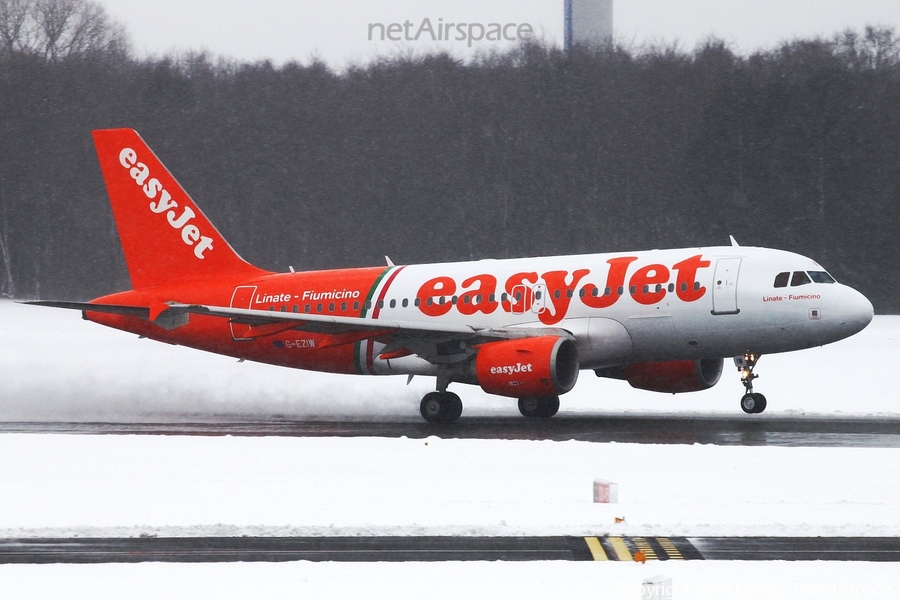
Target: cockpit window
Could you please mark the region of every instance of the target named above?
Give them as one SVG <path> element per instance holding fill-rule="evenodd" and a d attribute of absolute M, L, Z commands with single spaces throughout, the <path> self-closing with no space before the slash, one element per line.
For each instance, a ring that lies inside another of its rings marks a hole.
<path fill-rule="evenodd" d="M 783 272 L 778 274 L 775 278 L 774 285 L 775 288 L 780 288 L 787 287 L 790 276 L 790 272 Z"/>
<path fill-rule="evenodd" d="M 806 272 L 800 271 L 795 271 L 791 279 L 791 286 L 793 287 L 800 286 L 812 283 L 810 278 Z"/>
<path fill-rule="evenodd" d="M 808 274 L 814 283 L 826 283 L 831 284 L 836 283 L 834 278 L 831 275 L 824 271 L 809 271 Z"/>

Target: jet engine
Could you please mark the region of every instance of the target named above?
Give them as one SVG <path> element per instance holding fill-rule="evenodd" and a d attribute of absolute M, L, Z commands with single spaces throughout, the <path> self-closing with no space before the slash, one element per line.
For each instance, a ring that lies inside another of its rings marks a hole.
<path fill-rule="evenodd" d="M 598 376 L 625 379 L 633 388 L 665 393 L 679 393 L 705 390 L 710 388 L 718 382 L 722 374 L 724 366 L 724 358 L 712 359 L 682 360 L 658 362 L 631 363 L 623 368 L 601 369 L 596 370 Z"/>
<path fill-rule="evenodd" d="M 552 336 L 542 336 L 521 339 L 491 342 L 480 347 L 474 363 L 477 382 L 486 393 L 518 398 L 531 397 L 551 397 L 570 391 L 576 383 L 579 368 L 578 353 L 574 342 L 567 338 Z"/>

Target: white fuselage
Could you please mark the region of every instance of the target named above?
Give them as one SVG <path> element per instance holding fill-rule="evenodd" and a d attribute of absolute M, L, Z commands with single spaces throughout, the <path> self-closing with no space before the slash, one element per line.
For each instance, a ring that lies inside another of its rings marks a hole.
<path fill-rule="evenodd" d="M 774 287 L 778 273 L 825 272 L 814 260 L 792 253 L 755 247 L 727 246 L 705 248 L 432 264 L 400 267 L 393 278 L 384 278 L 374 296 L 384 298 L 376 317 L 386 320 L 459 323 L 476 327 L 556 327 L 575 335 L 581 368 L 592 369 L 637 362 L 738 356 L 748 351 L 763 354 L 791 351 L 835 342 L 861 330 L 872 320 L 872 304 L 856 290 L 838 283 L 807 283 Z M 374 360 L 376 373 L 434 374 L 434 365 L 413 356 L 390 360 Z M 380 344 L 370 341 L 374 346 L 376 357 Z"/>

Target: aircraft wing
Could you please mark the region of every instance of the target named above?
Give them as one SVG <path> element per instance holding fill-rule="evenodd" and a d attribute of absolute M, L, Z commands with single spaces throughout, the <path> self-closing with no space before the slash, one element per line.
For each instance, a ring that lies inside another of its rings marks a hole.
<path fill-rule="evenodd" d="M 476 345 L 494 341 L 553 335 L 575 339 L 571 334 L 563 329 L 524 327 L 479 328 L 466 325 L 352 317 L 305 313 L 295 313 L 199 305 L 171 304 L 171 310 L 227 318 L 232 322 L 247 324 L 263 332 L 268 328 L 272 328 L 274 333 L 290 329 L 335 335 L 335 342 L 320 347 L 373 339 L 386 345 L 378 355 L 383 358 L 397 358 L 410 354 L 415 354 L 435 364 L 457 362 L 477 352 Z"/>
<path fill-rule="evenodd" d="M 410 354 L 415 354 L 435 364 L 457 362 L 477 352 L 476 346 L 487 342 L 552 335 L 574 339 L 571 333 L 563 329 L 544 327 L 519 327 L 479 328 L 462 324 L 432 323 L 386 319 L 375 319 L 321 314 L 285 312 L 170 302 L 159 306 L 148 307 L 53 301 L 34 301 L 27 304 L 134 316 L 161 323 L 185 323 L 177 317 L 193 314 L 218 317 L 249 326 L 248 339 L 261 338 L 291 330 L 297 330 L 331 335 L 333 340 L 318 347 L 336 346 L 370 339 L 386 344 L 379 354 L 383 358 L 397 358 Z"/>

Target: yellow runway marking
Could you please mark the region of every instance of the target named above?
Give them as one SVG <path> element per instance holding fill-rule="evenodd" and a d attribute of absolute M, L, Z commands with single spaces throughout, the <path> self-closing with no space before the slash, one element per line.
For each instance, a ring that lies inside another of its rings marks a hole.
<path fill-rule="evenodd" d="M 607 561 L 609 560 L 598 538 L 596 537 L 585 537 L 585 541 L 590 551 L 594 561 Z"/>
<path fill-rule="evenodd" d="M 647 560 L 659 560 L 655 552 L 649 543 L 642 537 L 632 537 L 631 539 L 638 549 L 643 552 Z"/>
<path fill-rule="evenodd" d="M 619 561 L 634 561 L 633 557 L 622 538 L 620 537 L 609 537 L 608 539 L 616 554 Z"/>
<path fill-rule="evenodd" d="M 658 537 L 657 540 L 660 545 L 666 553 L 670 559 L 680 560 L 684 560 L 684 558 L 680 552 L 674 544 L 669 538 L 664 538 Z"/>

